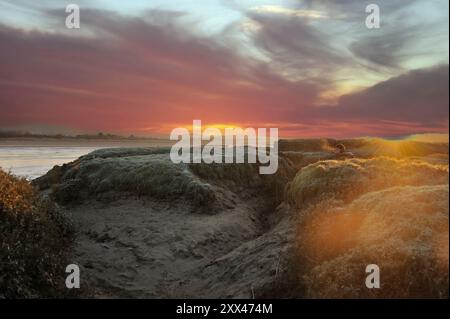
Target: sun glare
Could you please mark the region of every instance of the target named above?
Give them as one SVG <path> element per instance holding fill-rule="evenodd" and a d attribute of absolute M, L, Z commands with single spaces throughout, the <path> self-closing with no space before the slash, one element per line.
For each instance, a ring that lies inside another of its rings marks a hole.
<path fill-rule="evenodd" d="M 377 155 L 381 155 L 395 157 L 403 157 L 410 156 L 421 153 L 421 145 L 409 140 L 392 140 L 378 139 L 374 139 L 372 144 L 371 142 L 369 147 L 372 154 Z"/>

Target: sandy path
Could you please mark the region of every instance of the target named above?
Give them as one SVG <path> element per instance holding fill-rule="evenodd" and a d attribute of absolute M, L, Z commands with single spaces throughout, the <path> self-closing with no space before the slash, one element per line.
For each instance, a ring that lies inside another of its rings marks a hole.
<path fill-rule="evenodd" d="M 152 298 L 157 297 L 195 297 L 199 295 L 193 290 L 201 286 L 205 281 L 203 269 L 245 243 L 254 239 L 261 235 L 262 227 L 260 212 L 252 206 L 256 202 L 238 203 L 235 207 L 213 215 L 192 213 L 184 203 L 166 203 L 144 200 L 124 199 L 109 204 L 90 202 L 69 210 L 78 232 L 75 244 L 75 251 L 72 262 L 81 266 L 82 284 L 86 283 L 96 297 Z"/>

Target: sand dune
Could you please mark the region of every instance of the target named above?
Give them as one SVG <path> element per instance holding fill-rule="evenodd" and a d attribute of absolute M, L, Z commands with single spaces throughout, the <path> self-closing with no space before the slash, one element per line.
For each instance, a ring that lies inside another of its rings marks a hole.
<path fill-rule="evenodd" d="M 100 297 L 376 297 L 448 297 L 448 249 L 448 149 L 439 144 L 412 142 L 381 147 L 384 141 L 363 139 L 342 141 L 329 140 L 288 141 L 280 143 L 279 171 L 274 175 L 261 176 L 254 164 L 202 164 L 176 165 L 170 161 L 167 149 L 108 149 L 94 152 L 71 163 L 55 168 L 33 183 L 58 202 L 71 215 L 78 230 L 72 261 L 81 265 L 87 284 L 84 294 Z M 368 290 L 364 283 L 366 263 L 379 263 L 382 270 L 382 288 L 376 291 Z M 337 157 L 332 148 L 338 142 L 346 145 L 355 158 Z"/>
<path fill-rule="evenodd" d="M 306 167 L 297 173 L 287 192 L 289 203 L 299 208 L 304 207 L 309 204 L 331 199 L 341 200 L 347 202 L 365 193 L 399 185 L 435 185 L 448 183 L 448 165 L 434 165 L 420 160 L 402 159 L 397 159 L 385 157 L 376 157 L 368 159 L 353 159 L 321 161 Z"/>
<path fill-rule="evenodd" d="M 389 188 L 381 191 L 367 193 L 347 205 L 315 208 L 302 222 L 298 237 L 300 257 L 306 269 L 302 279 L 307 287 L 306 292 L 307 297 L 346 298 L 377 297 L 390 298 L 421 297 L 448 297 L 448 242 L 449 238 L 448 217 L 448 201 L 449 189 L 447 184 L 438 186 L 405 186 Z M 370 264 L 378 264 L 382 273 L 381 289 L 365 289 L 361 284 L 365 278 L 365 267 Z"/>

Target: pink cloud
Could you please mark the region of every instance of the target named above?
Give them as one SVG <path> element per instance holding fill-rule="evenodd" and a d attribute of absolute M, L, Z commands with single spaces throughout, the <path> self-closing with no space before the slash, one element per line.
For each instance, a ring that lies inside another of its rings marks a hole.
<path fill-rule="evenodd" d="M 448 103 L 448 89 L 443 90 L 443 85 L 448 85 L 448 65 L 420 74 L 412 73 L 398 80 L 394 79 L 359 93 L 341 98 L 339 106 L 333 109 L 315 106 L 321 87 L 320 81 L 290 81 L 270 69 L 268 65 L 243 56 L 216 39 L 195 37 L 173 22 L 153 24 L 139 18 L 127 18 L 98 11 L 86 11 L 83 22 L 98 33 L 97 38 L 79 37 L 33 31 L 29 32 L 0 26 L 0 40 L 2 47 L 0 54 L 0 126 L 43 124 L 68 127 L 89 131 L 134 132 L 158 132 L 178 123 L 192 123 L 193 118 L 212 123 L 252 123 L 256 126 L 269 123 L 280 126 L 281 134 L 309 136 L 348 136 L 415 133 L 419 131 L 448 131 L 448 121 L 442 118 L 449 115 L 442 107 Z M 266 47 L 273 44 L 269 34 L 260 38 Z M 325 55 L 328 64 L 333 63 L 334 55 Z M 387 123 L 387 121 L 407 121 L 406 125 Z M 324 50 L 320 43 L 309 48 Z M 309 41 L 317 41 L 314 33 Z M 292 54 L 300 48 L 294 46 Z M 306 54 L 314 55 L 311 49 Z M 409 86 L 416 88 L 410 92 Z"/>

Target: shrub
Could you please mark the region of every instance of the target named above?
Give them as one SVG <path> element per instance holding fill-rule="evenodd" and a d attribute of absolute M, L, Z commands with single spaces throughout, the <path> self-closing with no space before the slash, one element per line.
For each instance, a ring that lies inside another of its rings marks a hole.
<path fill-rule="evenodd" d="M 399 186 L 380 191 L 367 193 L 349 204 L 342 206 L 322 203 L 314 208 L 303 220 L 298 233 L 298 253 L 303 269 L 302 281 L 305 288 L 306 297 L 315 298 L 448 298 L 448 268 L 449 256 L 448 199 L 449 189 L 447 184 L 435 186 Z M 366 289 L 365 284 L 365 267 L 370 264 L 376 264 L 380 267 L 381 289 Z"/>
<path fill-rule="evenodd" d="M 64 268 L 66 264 L 66 248 L 70 244 L 72 229 L 68 221 L 50 200 L 41 198 L 32 186 L 24 179 L 17 178 L 5 172 L 0 169 L 0 298 L 20 298 L 61 296 L 62 289 L 66 290 L 64 284 Z"/>

